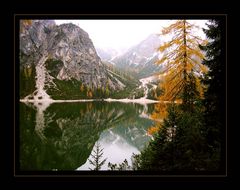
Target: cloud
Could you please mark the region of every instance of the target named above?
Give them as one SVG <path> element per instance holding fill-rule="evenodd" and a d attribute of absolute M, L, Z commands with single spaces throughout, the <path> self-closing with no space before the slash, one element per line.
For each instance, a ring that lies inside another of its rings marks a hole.
<path fill-rule="evenodd" d="M 105 48 L 108 47 L 115 49 L 122 49 L 122 48 L 126 49 L 132 46 L 137 44 L 146 38 L 151 34 L 156 33 L 160 33 L 162 28 L 165 27 L 174 22 L 174 20 L 55 20 L 56 24 L 68 23 L 72 23 L 77 25 L 88 33 L 94 44 L 97 47 Z M 207 20 L 194 20 L 190 22 L 194 22 L 202 27 Z"/>

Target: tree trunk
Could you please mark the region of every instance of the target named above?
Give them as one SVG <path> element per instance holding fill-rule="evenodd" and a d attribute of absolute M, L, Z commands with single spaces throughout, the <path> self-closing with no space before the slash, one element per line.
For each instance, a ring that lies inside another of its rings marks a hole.
<path fill-rule="evenodd" d="M 183 90 L 183 104 L 186 104 L 187 102 L 187 96 L 186 98 L 187 90 L 186 86 L 187 84 L 187 54 L 186 45 L 187 47 L 186 40 L 186 20 L 183 20 L 183 34 L 184 40 L 183 38 L 184 42 L 184 53 L 183 57 L 184 56 L 183 62 L 184 66 L 183 64 L 184 67 L 183 72 L 183 81 L 184 85 Z"/>

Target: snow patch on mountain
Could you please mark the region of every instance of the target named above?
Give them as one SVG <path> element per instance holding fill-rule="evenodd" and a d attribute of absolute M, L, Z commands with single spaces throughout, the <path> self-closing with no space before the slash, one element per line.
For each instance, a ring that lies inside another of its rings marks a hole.
<path fill-rule="evenodd" d="M 140 84 L 139 88 L 143 88 L 144 90 L 144 97 L 143 95 L 142 99 L 146 99 L 148 95 L 149 89 L 147 85 L 149 84 L 150 85 L 155 89 L 157 88 L 157 85 L 151 83 L 155 81 L 156 81 L 157 77 L 158 76 L 151 76 L 149 77 L 143 78 L 139 80 L 141 82 L 141 86 Z"/>

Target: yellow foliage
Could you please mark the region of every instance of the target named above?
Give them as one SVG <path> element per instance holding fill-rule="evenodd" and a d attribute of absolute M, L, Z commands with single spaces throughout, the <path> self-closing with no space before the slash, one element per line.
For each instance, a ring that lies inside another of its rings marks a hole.
<path fill-rule="evenodd" d="M 20 20 L 20 32 L 24 32 L 24 28 L 28 26 L 32 25 L 32 20 Z"/>
<path fill-rule="evenodd" d="M 158 64 L 162 64 L 160 63 L 166 62 L 164 61 L 168 58 L 164 57 L 156 62 Z"/>
<path fill-rule="evenodd" d="M 86 92 L 87 97 L 92 98 L 93 94 L 91 88 L 88 88 L 87 86 L 87 94 Z"/>
<path fill-rule="evenodd" d="M 156 125 L 158 126 L 150 126 L 152 127 L 148 128 L 147 133 L 149 135 L 153 135 L 159 131 L 160 127 L 161 126 Z"/>
<path fill-rule="evenodd" d="M 84 86 L 85 85 L 81 84 L 80 89 L 81 93 L 82 92 L 84 91 Z"/>
<path fill-rule="evenodd" d="M 157 49 L 161 52 L 163 52 L 164 51 L 172 45 L 169 43 L 165 43 Z"/>
<path fill-rule="evenodd" d="M 154 107 L 154 112 L 152 113 L 150 117 L 157 122 L 156 123 L 155 125 L 150 127 L 147 131 L 148 134 L 151 135 L 152 135 L 159 131 L 162 125 L 163 120 L 168 116 L 167 108 L 167 106 L 168 108 L 167 103 L 159 102 L 161 103 L 156 104 Z"/>
<path fill-rule="evenodd" d="M 30 25 L 32 24 L 32 20 L 22 20 L 22 22 L 25 26 Z"/>
<path fill-rule="evenodd" d="M 89 91 L 88 93 L 88 97 L 92 98 L 93 94 L 92 95 L 92 91 Z"/>
<path fill-rule="evenodd" d="M 159 61 L 155 63 L 160 64 L 165 63 L 166 67 L 165 68 L 165 74 L 162 86 L 164 93 L 160 98 L 160 100 L 169 101 L 173 101 L 179 99 L 179 95 L 183 91 L 186 78 L 187 74 L 194 71 L 196 79 L 200 73 L 206 73 L 208 68 L 201 63 L 204 58 L 204 55 L 200 49 L 199 44 L 203 45 L 207 43 L 207 41 L 200 38 L 200 37 L 193 34 L 192 29 L 196 27 L 185 20 L 179 20 L 167 27 L 162 30 L 162 35 L 173 34 L 172 39 L 168 42 L 165 43 L 157 49 L 165 54 Z M 202 87 L 200 83 L 201 82 L 197 82 L 197 88 L 201 95 L 202 91 Z M 195 59 L 191 58 L 195 56 Z"/>
<path fill-rule="evenodd" d="M 155 104 L 154 108 L 154 112 L 152 113 L 150 117 L 154 120 L 157 121 L 163 121 L 163 119 L 167 117 L 168 112 L 167 111 L 167 104 L 165 103 L 159 102 L 161 103 Z"/>
<path fill-rule="evenodd" d="M 182 102 L 182 99 L 176 99 L 174 102 L 174 103 L 179 104 L 183 103 Z"/>
<path fill-rule="evenodd" d="M 201 87 L 201 82 L 199 78 L 197 78 L 196 81 L 197 89 L 199 93 L 201 99 L 202 97 L 203 99 L 204 93 L 204 91 L 202 85 Z"/>

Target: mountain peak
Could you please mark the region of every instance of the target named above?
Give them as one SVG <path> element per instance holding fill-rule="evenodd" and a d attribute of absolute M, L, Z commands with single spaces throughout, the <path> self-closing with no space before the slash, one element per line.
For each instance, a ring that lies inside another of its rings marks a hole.
<path fill-rule="evenodd" d="M 114 62 L 117 67 L 123 68 L 127 70 L 130 70 L 136 73 L 140 77 L 146 77 L 155 73 L 159 71 L 160 67 L 157 65 L 155 63 L 158 58 L 158 54 L 157 49 L 160 45 L 161 41 L 158 35 L 156 34 L 150 34 L 148 37 L 135 46 L 134 46 L 122 55 L 119 56 L 115 58 L 112 62 Z"/>
<path fill-rule="evenodd" d="M 31 26 L 25 29 L 23 33 L 20 34 L 20 55 L 21 59 L 20 64 L 20 72 L 26 73 L 26 69 L 31 68 L 36 75 L 36 81 L 35 90 L 30 97 L 41 94 L 46 94 L 46 90 L 50 89 L 50 91 L 55 90 L 60 91 L 64 83 L 60 81 L 70 81 L 77 80 L 79 84 L 83 84 L 87 89 L 97 89 L 100 87 L 105 89 L 118 90 L 123 88 L 118 83 L 118 82 L 111 79 L 105 67 L 98 56 L 92 42 L 87 33 L 79 27 L 71 23 L 59 25 L 55 25 L 55 22 L 44 20 L 34 20 Z M 57 82 L 62 85 L 60 87 Z M 79 85 L 77 88 L 80 89 Z"/>

